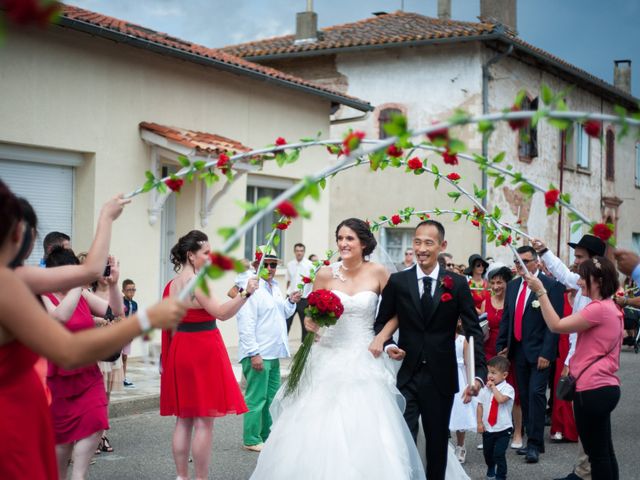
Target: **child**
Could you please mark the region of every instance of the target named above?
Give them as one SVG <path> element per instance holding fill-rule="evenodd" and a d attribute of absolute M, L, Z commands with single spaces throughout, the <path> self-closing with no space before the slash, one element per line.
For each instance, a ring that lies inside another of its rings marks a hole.
<path fill-rule="evenodd" d="M 485 461 L 487 465 L 487 479 L 505 480 L 507 475 L 506 451 L 509 444 L 512 428 L 512 411 L 515 393 L 513 387 L 505 381 L 509 368 L 509 362 L 505 357 L 495 356 L 487 363 L 488 371 L 486 386 L 480 393 L 477 411 L 477 428 L 483 435 L 483 450 Z"/>
<path fill-rule="evenodd" d="M 463 334 L 461 320 L 458 320 L 455 343 L 458 371 L 459 393 L 455 395 L 449 425 L 449 429 L 456 432 L 456 436 L 457 444 L 455 448 L 455 454 L 460 463 L 464 464 L 466 459 L 465 438 L 465 431 L 470 430 L 475 430 L 477 425 L 476 416 L 476 401 L 475 397 L 471 402 L 465 404 L 462 398 L 462 394 L 467 386 L 467 375 L 465 365 L 465 354 L 468 347 L 468 343 Z"/>

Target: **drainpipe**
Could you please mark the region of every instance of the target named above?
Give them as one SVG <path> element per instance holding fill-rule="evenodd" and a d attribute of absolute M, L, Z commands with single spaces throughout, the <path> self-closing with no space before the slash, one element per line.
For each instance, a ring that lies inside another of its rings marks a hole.
<path fill-rule="evenodd" d="M 489 114 L 489 81 L 492 79 L 489 70 L 490 66 L 498 62 L 503 58 L 509 55 L 513 52 L 513 45 L 509 45 L 507 50 L 494 56 L 482 65 L 482 109 L 483 114 Z M 483 226 L 481 233 L 481 255 L 484 259 L 487 248 L 485 231 Z M 488 138 L 483 135 L 482 148 L 482 156 L 488 157 Z M 484 170 L 482 173 L 482 185 L 481 187 L 484 191 L 488 186 L 488 179 L 487 174 Z M 486 208 L 487 204 L 487 200 L 486 196 L 482 200 L 482 205 Z M 500 25 L 496 28 L 504 31 L 504 27 Z M 503 33 L 499 31 L 495 33 Z"/>

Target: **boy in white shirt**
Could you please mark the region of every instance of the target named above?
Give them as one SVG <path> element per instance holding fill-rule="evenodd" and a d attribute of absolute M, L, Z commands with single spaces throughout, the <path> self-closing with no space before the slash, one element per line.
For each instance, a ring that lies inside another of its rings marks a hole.
<path fill-rule="evenodd" d="M 496 355 L 487 363 L 488 371 L 486 386 L 480 392 L 477 410 L 478 432 L 483 434 L 483 452 L 487 468 L 486 480 L 506 480 L 507 472 L 506 451 L 508 447 L 513 428 L 512 419 L 512 412 L 515 394 L 514 388 L 505 380 L 508 374 L 510 361 L 505 357 Z"/>

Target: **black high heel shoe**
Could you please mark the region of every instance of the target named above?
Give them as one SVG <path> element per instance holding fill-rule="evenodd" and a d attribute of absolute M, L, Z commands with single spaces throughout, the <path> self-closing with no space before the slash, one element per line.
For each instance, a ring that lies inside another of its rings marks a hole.
<path fill-rule="evenodd" d="M 103 436 L 99 445 L 99 449 L 103 452 L 112 453 L 114 450 L 106 436 Z"/>

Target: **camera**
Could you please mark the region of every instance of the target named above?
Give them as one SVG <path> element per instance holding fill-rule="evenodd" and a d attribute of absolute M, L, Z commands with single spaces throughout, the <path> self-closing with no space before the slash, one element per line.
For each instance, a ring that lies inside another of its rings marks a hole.
<path fill-rule="evenodd" d="M 111 266 L 108 264 L 107 264 L 103 273 L 103 277 L 109 277 L 111 274 Z"/>

